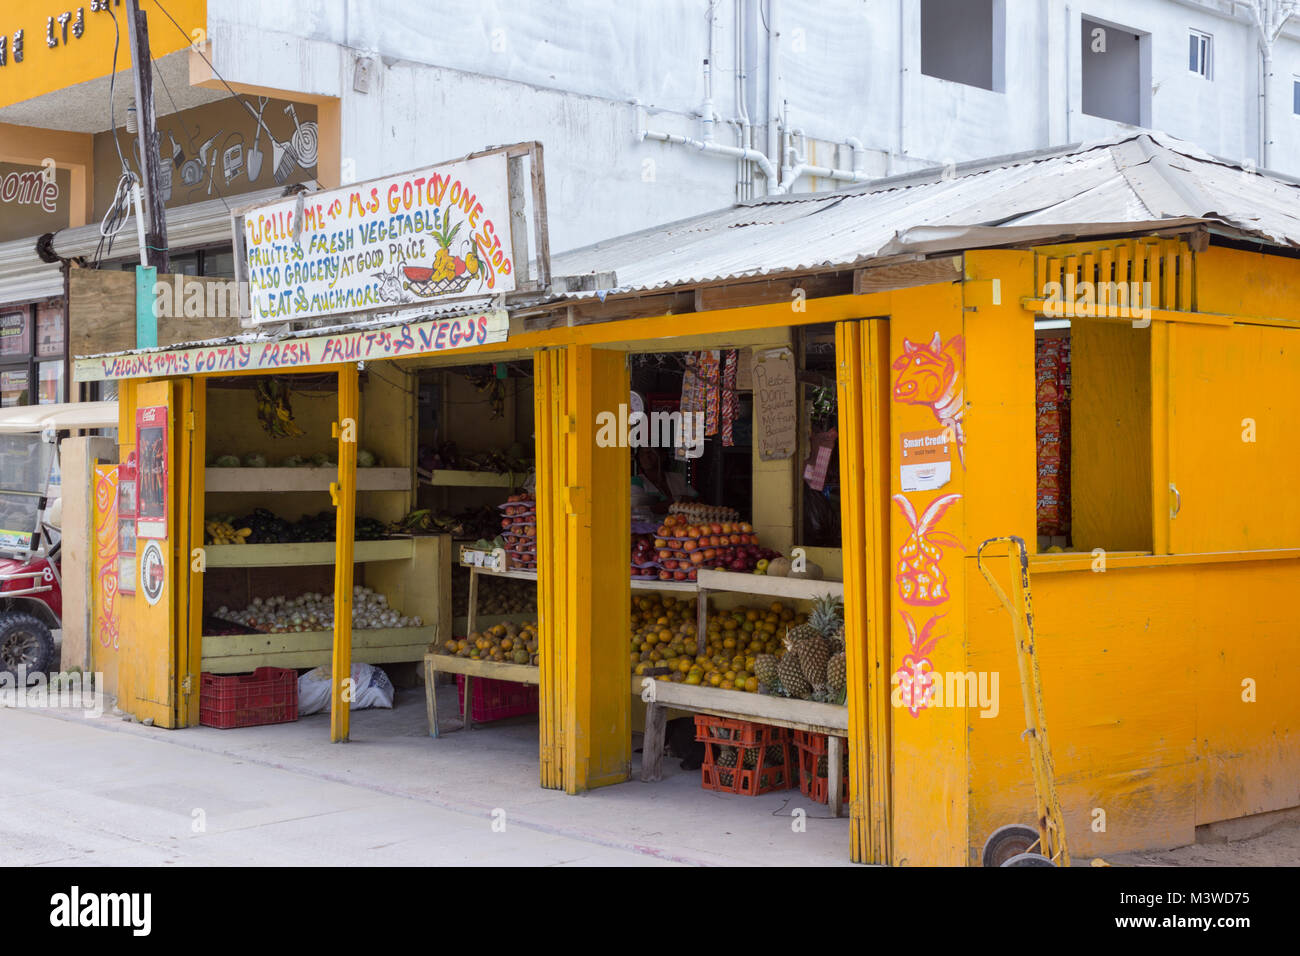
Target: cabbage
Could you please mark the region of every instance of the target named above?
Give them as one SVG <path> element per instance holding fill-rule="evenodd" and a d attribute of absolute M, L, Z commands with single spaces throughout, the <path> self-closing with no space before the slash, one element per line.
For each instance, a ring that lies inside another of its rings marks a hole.
<path fill-rule="evenodd" d="M 231 455 L 221 455 L 215 458 L 213 463 L 215 467 L 240 467 L 240 460 L 235 456 Z"/>
<path fill-rule="evenodd" d="M 364 449 L 360 449 L 357 454 L 357 465 L 360 467 L 373 467 L 376 462 L 376 456 L 371 452 Z"/>
<path fill-rule="evenodd" d="M 266 458 L 262 455 L 258 453 L 252 453 L 244 457 L 243 462 L 243 467 L 256 468 L 265 468 L 267 464 Z"/>

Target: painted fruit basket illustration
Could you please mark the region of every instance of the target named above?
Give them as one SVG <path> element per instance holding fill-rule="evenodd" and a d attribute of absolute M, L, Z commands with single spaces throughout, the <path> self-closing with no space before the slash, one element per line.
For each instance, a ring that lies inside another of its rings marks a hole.
<path fill-rule="evenodd" d="M 452 255 L 451 245 L 463 223 L 458 222 L 453 226 L 450 220 L 451 205 L 440 215 L 441 225 L 434 233 L 438 246 L 432 267 L 418 266 L 404 266 L 405 288 L 415 295 L 425 298 L 461 293 L 476 277 L 481 284 L 486 277 L 487 263 L 478 255 L 474 242 L 470 239 L 463 239 L 461 245 L 464 256 Z"/>

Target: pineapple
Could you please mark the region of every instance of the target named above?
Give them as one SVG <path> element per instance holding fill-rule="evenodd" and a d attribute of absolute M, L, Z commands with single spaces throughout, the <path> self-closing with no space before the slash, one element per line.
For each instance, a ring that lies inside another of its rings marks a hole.
<path fill-rule="evenodd" d="M 760 654 L 755 659 L 754 673 L 761 685 L 770 690 L 778 684 L 778 659 L 775 655 L 765 654 Z"/>
<path fill-rule="evenodd" d="M 798 645 L 798 655 L 801 673 L 814 692 L 823 692 L 827 681 L 827 666 L 831 653 L 831 644 L 826 637 L 819 633 L 807 638 Z"/>
<path fill-rule="evenodd" d="M 434 236 L 438 244 L 438 248 L 434 259 L 434 273 L 432 277 L 434 281 L 442 281 L 456 277 L 456 263 L 450 252 L 450 245 L 460 228 L 461 222 L 451 227 L 449 217 L 451 208 L 450 204 L 441 217 L 442 221 L 441 226 L 434 231 Z"/>
<path fill-rule="evenodd" d="M 787 652 L 778 660 L 778 674 L 781 685 L 789 696 L 802 699 L 806 699 L 813 689 L 803 674 L 798 647 L 803 644 L 796 645 L 791 635 L 786 636 Z"/>
<path fill-rule="evenodd" d="M 944 547 L 962 548 L 960 540 L 950 532 L 934 530 L 933 526 L 961 496 L 957 493 L 936 497 L 919 517 L 912 503 L 901 493 L 892 496 L 912 531 L 901 547 L 895 576 L 901 601 L 914 606 L 936 606 L 945 603 L 949 598 L 946 576 L 941 566 Z"/>
<path fill-rule="evenodd" d="M 765 766 L 772 767 L 778 767 L 784 765 L 786 757 L 784 747 L 782 744 L 773 744 L 768 747 L 765 752 Z"/>
<path fill-rule="evenodd" d="M 726 746 L 719 746 L 718 751 L 717 764 L 722 767 L 733 768 L 737 765 L 737 748 Z"/>
<path fill-rule="evenodd" d="M 799 644 L 808 638 L 820 633 L 819 629 L 815 626 L 809 621 L 792 627 L 788 627 L 785 642 L 786 646 L 789 647 Z"/>
<path fill-rule="evenodd" d="M 842 603 L 832 595 L 828 594 L 814 600 L 812 610 L 809 616 L 809 624 L 832 643 L 832 654 L 843 649 L 844 629 L 842 618 Z"/>
<path fill-rule="evenodd" d="M 845 651 L 841 651 L 829 658 L 826 669 L 826 682 L 830 697 L 830 702 L 837 703 L 841 702 L 846 692 L 847 686 L 847 672 Z"/>

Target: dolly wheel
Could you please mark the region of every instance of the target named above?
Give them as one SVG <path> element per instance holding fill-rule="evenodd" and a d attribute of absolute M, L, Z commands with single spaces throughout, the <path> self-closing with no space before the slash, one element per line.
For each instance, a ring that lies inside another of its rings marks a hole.
<path fill-rule="evenodd" d="M 1040 835 L 1035 828 L 1020 824 L 1012 824 L 1003 826 L 994 831 L 985 843 L 982 854 L 982 866 L 987 867 L 1001 867 L 1014 857 L 1026 854 L 1040 842 Z"/>
<path fill-rule="evenodd" d="M 1040 853 L 1026 852 L 1015 855 L 1000 865 L 1004 867 L 1056 867 L 1055 863 Z"/>

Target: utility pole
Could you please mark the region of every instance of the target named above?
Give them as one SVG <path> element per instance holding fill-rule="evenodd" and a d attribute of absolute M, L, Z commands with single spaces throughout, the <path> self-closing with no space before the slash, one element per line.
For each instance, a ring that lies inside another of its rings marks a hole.
<path fill-rule="evenodd" d="M 169 272 L 169 262 L 165 206 L 159 178 L 156 121 L 153 92 L 151 59 L 146 15 L 140 10 L 138 0 L 127 0 L 128 35 L 133 66 L 141 181 L 146 218 L 144 260 L 162 273 Z"/>

